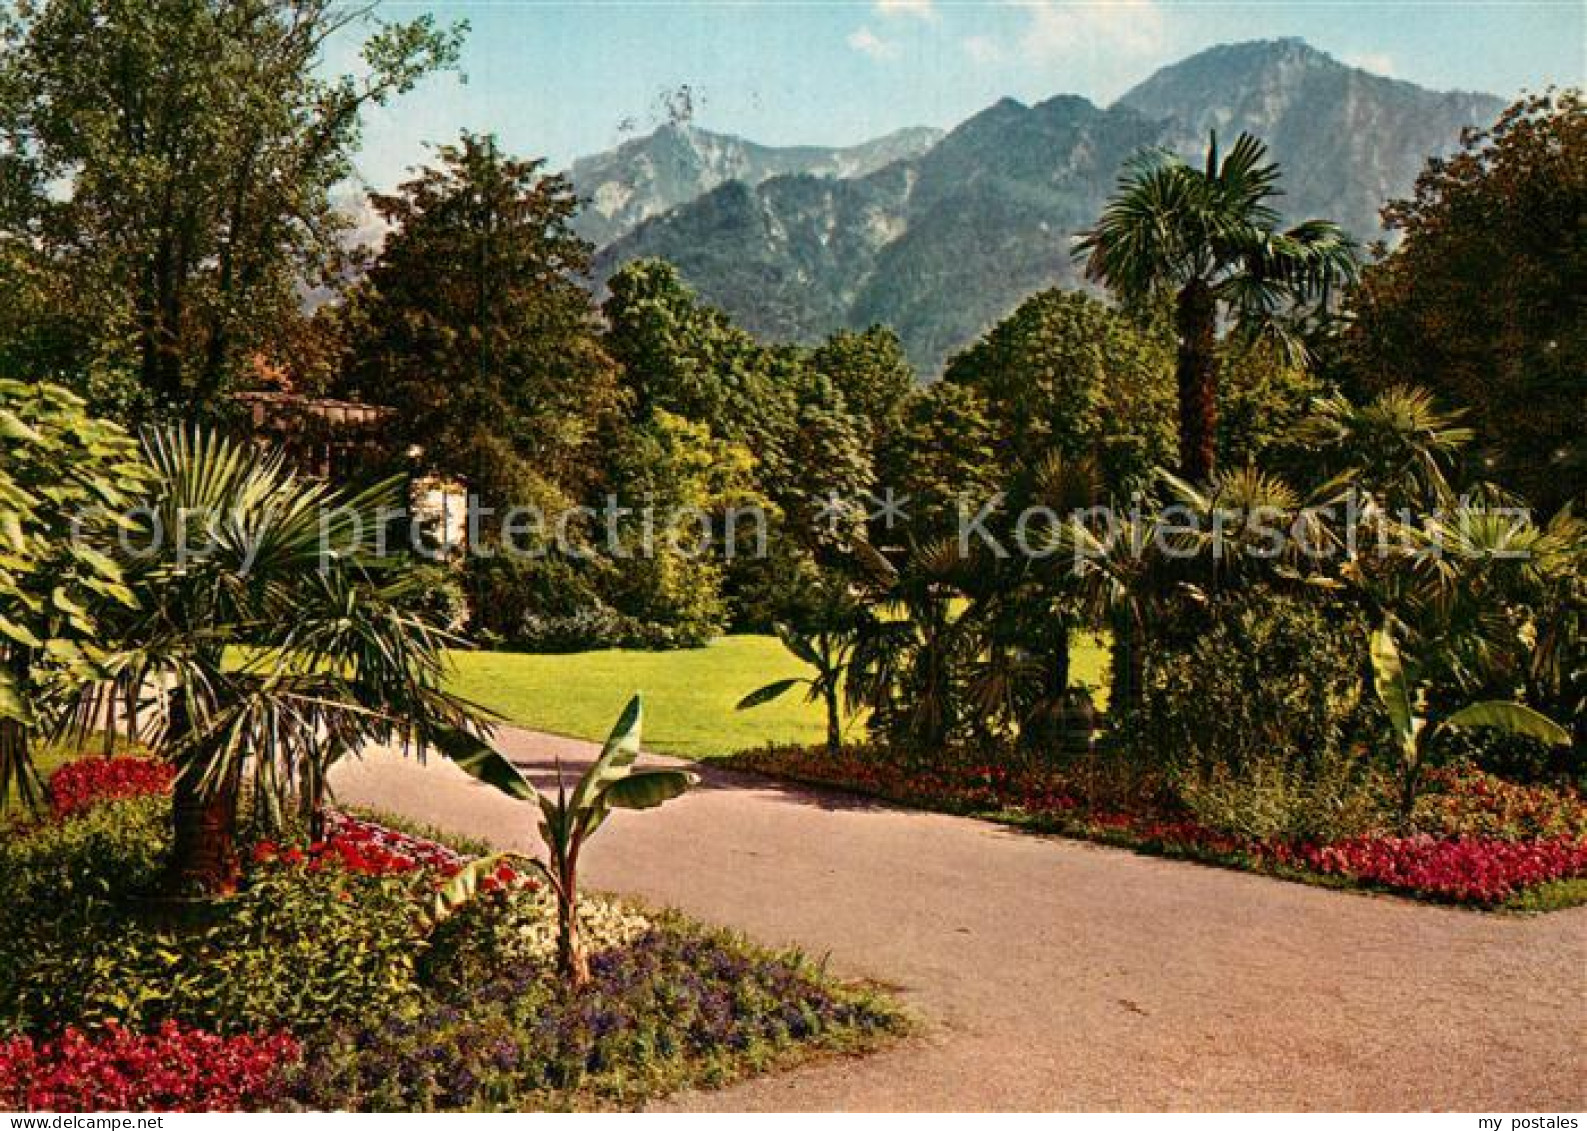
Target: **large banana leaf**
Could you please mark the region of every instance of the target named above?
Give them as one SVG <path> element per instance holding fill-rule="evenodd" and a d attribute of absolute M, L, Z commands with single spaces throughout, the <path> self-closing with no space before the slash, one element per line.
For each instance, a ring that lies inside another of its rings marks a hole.
<path fill-rule="evenodd" d="M 534 802 L 541 801 L 535 788 L 508 759 L 475 734 L 460 728 L 439 728 L 430 738 L 431 745 L 470 776 L 516 799 Z"/>
<path fill-rule="evenodd" d="M 1569 745 L 1572 740 L 1570 733 L 1552 720 L 1533 709 L 1517 703 L 1505 701 L 1482 701 L 1463 708 L 1444 720 L 1444 726 L 1452 728 L 1488 728 L 1531 737 L 1553 745 Z"/>
<path fill-rule="evenodd" d="M 777 628 L 777 635 L 785 647 L 797 657 L 813 667 L 821 667 L 822 660 L 809 638 L 790 626 L 779 624 Z"/>
<path fill-rule="evenodd" d="M 657 769 L 632 773 L 609 786 L 602 794 L 602 801 L 614 808 L 635 809 L 653 808 L 686 792 L 700 780 L 698 775 L 689 771 L 670 769 Z"/>
<path fill-rule="evenodd" d="M 629 701 L 607 740 L 600 755 L 576 786 L 569 802 L 569 808 L 575 812 L 592 806 L 599 794 L 611 784 L 627 774 L 639 755 L 643 711 L 642 696 L 636 694 Z"/>
<path fill-rule="evenodd" d="M 1416 733 L 1415 717 L 1411 690 L 1400 653 L 1389 624 L 1385 624 L 1374 632 L 1371 639 L 1370 654 L 1376 692 L 1388 713 L 1402 747 L 1412 742 Z"/>
<path fill-rule="evenodd" d="M 632 772 L 608 785 L 590 807 L 575 814 L 579 822 L 579 835 L 586 839 L 599 828 L 614 807 L 635 810 L 653 808 L 684 793 L 699 781 L 698 775 L 688 771 L 660 769 Z"/>
<path fill-rule="evenodd" d="M 788 678 L 773 682 L 749 693 L 737 703 L 736 710 L 747 710 L 777 699 L 791 689 L 809 681 L 798 678 Z"/>

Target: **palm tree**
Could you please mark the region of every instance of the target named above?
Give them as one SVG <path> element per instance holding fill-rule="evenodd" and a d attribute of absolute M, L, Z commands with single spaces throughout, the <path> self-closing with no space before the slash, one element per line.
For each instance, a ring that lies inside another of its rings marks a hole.
<path fill-rule="evenodd" d="M 1112 289 L 1127 305 L 1141 310 L 1163 297 L 1172 297 L 1179 343 L 1177 360 L 1181 475 L 1195 484 L 1208 482 L 1215 468 L 1217 387 L 1220 361 L 1219 324 L 1224 319 L 1243 337 L 1273 336 L 1291 353 L 1304 352 L 1295 326 L 1310 307 L 1326 306 L 1332 287 L 1355 276 L 1356 260 L 1353 244 L 1335 224 L 1313 219 L 1281 231 L 1271 200 L 1278 195 L 1279 166 L 1266 160 L 1266 145 L 1244 133 L 1221 161 L 1214 133 L 1203 171 L 1164 151 L 1151 151 L 1131 161 L 1096 226 L 1082 235 L 1075 254 L 1086 256 L 1086 276 Z"/>
<path fill-rule="evenodd" d="M 138 603 L 117 627 L 120 641 L 102 661 L 104 675 L 120 686 L 153 687 L 163 693 L 165 722 L 155 746 L 178 766 L 174 805 L 174 849 L 168 876 L 172 891 L 207 893 L 230 888 L 238 871 L 234 841 L 241 789 L 250 780 L 261 812 L 276 821 L 295 795 L 314 816 L 323 800 L 326 770 L 337 758 L 367 742 L 393 740 L 420 745 L 477 722 L 472 707 L 441 690 L 448 635 L 408 609 L 413 601 L 398 558 L 381 557 L 383 526 L 403 503 L 400 479 L 351 493 L 294 475 L 281 456 L 200 431 L 169 429 L 147 433 L 143 446 L 154 473 L 145 541 L 134 540 L 122 568 Z M 89 686 L 73 692 L 85 717 L 102 689 Z"/>
<path fill-rule="evenodd" d="M 850 712 L 868 711 L 871 729 L 919 754 L 942 750 L 966 721 L 960 681 L 976 646 L 966 613 L 964 590 L 957 582 L 966 565 L 951 539 L 910 546 L 898 566 L 861 538 L 852 544 L 864 575 L 864 600 L 873 613 L 862 621 L 848 664 L 845 685 Z"/>
<path fill-rule="evenodd" d="M 1393 386 L 1359 406 L 1337 392 L 1318 398 L 1296 431 L 1296 441 L 1341 465 L 1331 469 L 1378 499 L 1394 513 L 1406 507 L 1425 511 L 1449 505 L 1455 498 L 1448 475 L 1474 432 L 1458 423 L 1464 413 L 1441 411 L 1428 391 L 1415 386 Z"/>

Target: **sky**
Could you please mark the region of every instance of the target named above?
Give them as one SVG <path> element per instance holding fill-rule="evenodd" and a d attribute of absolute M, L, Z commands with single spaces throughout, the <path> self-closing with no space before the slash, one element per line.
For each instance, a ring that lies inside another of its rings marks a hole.
<path fill-rule="evenodd" d="M 850 144 L 909 125 L 951 126 L 1006 95 L 1031 103 L 1061 93 L 1078 93 L 1104 105 L 1158 68 L 1218 43 L 1296 36 L 1352 65 L 1433 88 L 1485 91 L 1507 97 L 1549 85 L 1587 85 L 1587 3 L 1420 0 L 1349 2 L 1222 0 L 793 0 L 730 3 L 706 0 L 632 0 L 574 3 L 528 0 L 384 0 L 378 16 L 401 20 L 428 10 L 443 24 L 465 19 L 470 27 L 458 73 L 430 77 L 411 93 L 368 116 L 359 167 L 366 184 L 387 189 L 426 156 L 425 143 L 455 139 L 460 129 L 495 133 L 515 156 L 546 158 L 553 169 L 652 129 L 666 118 L 668 93 L 689 87 L 696 125 L 770 144 Z M 356 43 L 345 39 L 334 46 L 326 65 L 338 71 L 356 67 Z"/>

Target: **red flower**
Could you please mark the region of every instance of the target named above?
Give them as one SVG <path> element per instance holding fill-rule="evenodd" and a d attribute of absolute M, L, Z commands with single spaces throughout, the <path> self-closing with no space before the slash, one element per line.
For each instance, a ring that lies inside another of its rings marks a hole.
<path fill-rule="evenodd" d="M 112 758 L 86 758 L 67 763 L 51 775 L 46 789 L 54 817 L 62 818 L 78 814 L 107 801 L 168 793 L 176 776 L 171 766 L 163 761 L 141 757 L 116 757 Z"/>
<path fill-rule="evenodd" d="M 1499 903 L 1524 889 L 1555 880 L 1587 875 L 1587 842 L 1568 837 L 1522 841 L 1485 837 L 1442 839 L 1422 835 L 1410 837 L 1357 838 L 1325 846 L 1307 846 L 1299 850 L 1307 865 L 1323 873 L 1347 875 L 1387 887 L 1407 890 L 1457 902 Z"/>
<path fill-rule="evenodd" d="M 281 1069 L 299 1059 L 300 1047 L 290 1036 L 272 1035 L 225 1037 L 167 1022 L 156 1033 L 136 1034 L 111 1023 L 101 1032 L 89 1033 L 70 1027 L 57 1039 L 39 1042 L 25 1036 L 0 1042 L 0 1110 L 89 1112 L 102 1111 L 236 1111 L 268 1106 L 275 1095 Z"/>
<path fill-rule="evenodd" d="M 338 813 L 329 813 L 325 838 L 311 843 L 306 850 L 293 845 L 283 850 L 270 841 L 261 842 L 254 850 L 252 859 L 261 864 L 277 863 L 317 873 L 330 867 L 367 876 L 384 876 L 431 870 L 444 876 L 454 875 L 466 861 L 458 852 L 436 842 L 402 833 Z"/>

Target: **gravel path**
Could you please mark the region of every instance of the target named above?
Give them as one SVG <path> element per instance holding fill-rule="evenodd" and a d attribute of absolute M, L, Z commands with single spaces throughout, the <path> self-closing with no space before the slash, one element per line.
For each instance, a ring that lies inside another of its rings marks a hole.
<path fill-rule="evenodd" d="M 766 941 L 829 956 L 834 971 L 892 986 L 924 1023 L 922 1034 L 871 1057 L 833 1061 L 671 1101 L 680 1109 L 1254 1109 L 1536 1111 L 1587 1108 L 1587 907 L 1524 920 L 1315 888 L 1016 831 L 974 820 L 910 811 L 706 767 L 704 786 L 656 813 L 615 813 L 586 854 L 586 883 L 669 905 Z M 387 808 L 506 846 L 534 847 L 528 811 L 447 766 L 375 754 L 337 774 L 341 800 Z M 539 776 L 561 758 L 572 768 L 588 761 L 590 744 L 520 731 L 503 731 L 502 748 Z"/>

